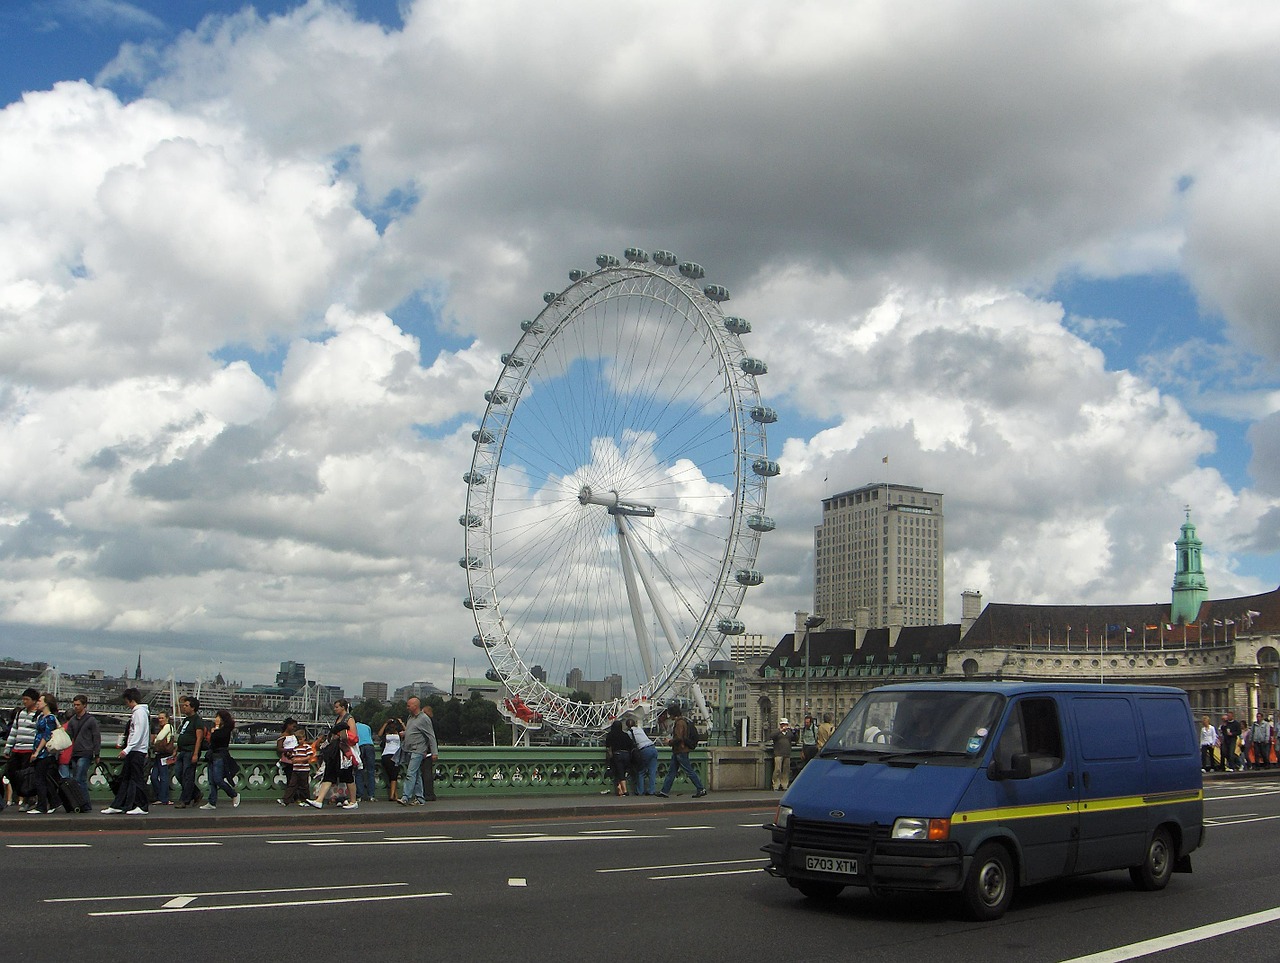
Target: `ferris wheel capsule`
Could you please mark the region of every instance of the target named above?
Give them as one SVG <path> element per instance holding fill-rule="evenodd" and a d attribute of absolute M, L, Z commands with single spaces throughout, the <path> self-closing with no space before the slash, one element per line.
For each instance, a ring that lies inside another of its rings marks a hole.
<path fill-rule="evenodd" d="M 489 390 L 484 393 L 484 398 L 486 402 L 497 405 L 504 405 L 508 403 L 510 395 L 505 392 L 496 390 Z"/>
<path fill-rule="evenodd" d="M 751 408 L 750 412 L 750 416 L 753 421 L 760 424 L 772 424 L 777 422 L 778 417 L 776 409 L 766 406 L 756 406 Z"/>
<path fill-rule="evenodd" d="M 522 331 L 529 333 L 540 334 L 545 333 L 545 326 L 539 321 L 535 320 L 523 320 L 520 325 Z"/>
<path fill-rule="evenodd" d="M 499 357 L 503 365 L 515 368 L 523 367 L 526 363 L 524 358 L 511 353 L 504 353 Z"/>
<path fill-rule="evenodd" d="M 707 298 L 718 303 L 721 303 L 730 299 L 730 294 L 727 288 L 721 285 L 709 285 L 704 288 L 704 293 Z"/>
<path fill-rule="evenodd" d="M 750 529 L 761 533 L 768 532 L 775 530 L 775 522 L 773 518 L 767 515 L 759 514 L 754 514 L 747 517 L 747 524 Z"/>
<path fill-rule="evenodd" d="M 674 253 L 664 250 L 658 250 L 653 253 L 652 258 L 655 263 L 664 267 L 676 266 L 678 259 Z"/>
<path fill-rule="evenodd" d="M 554 303 L 561 299 L 561 295 L 559 292 L 549 291 L 543 293 L 543 300 L 549 305 Z"/>
<path fill-rule="evenodd" d="M 758 586 L 764 582 L 764 577 L 762 573 L 754 569 L 740 569 L 735 572 L 735 577 L 736 581 L 745 586 Z"/>
<path fill-rule="evenodd" d="M 476 430 L 471 433 L 472 441 L 480 445 L 487 445 L 492 444 L 495 440 L 495 436 L 486 429 L 481 428 Z"/>
<path fill-rule="evenodd" d="M 720 620 L 717 624 L 717 631 L 724 635 L 731 636 L 744 634 L 746 630 L 745 624 L 741 620 L 725 618 Z"/>
<path fill-rule="evenodd" d="M 624 256 L 628 262 L 635 263 L 647 263 L 649 259 L 648 255 L 643 249 L 636 247 L 627 247 L 624 252 Z"/>
<path fill-rule="evenodd" d="M 488 607 L 487 600 L 478 597 L 466 596 L 463 600 L 463 606 L 470 610 L 484 609 Z"/>
<path fill-rule="evenodd" d="M 588 276 L 588 272 L 580 269 L 574 269 L 569 271 L 568 276 L 571 282 L 577 282 Z"/>
<path fill-rule="evenodd" d="M 705 277 L 705 272 L 702 266 L 694 262 L 684 262 L 679 265 L 678 271 L 681 275 L 692 280 L 697 280 Z"/>
<path fill-rule="evenodd" d="M 747 357 L 740 361 L 739 366 L 744 373 L 755 376 L 766 374 L 768 370 L 767 364 L 763 360 L 755 358 Z"/>
<path fill-rule="evenodd" d="M 483 636 L 479 634 L 472 637 L 472 644 L 478 648 L 488 648 L 497 643 L 497 639 L 492 636 Z"/>
<path fill-rule="evenodd" d="M 459 558 L 458 563 L 461 568 L 468 570 L 477 570 L 483 566 L 483 560 L 476 556 L 466 556 Z"/>
<path fill-rule="evenodd" d="M 729 316 L 724 319 L 724 325 L 727 330 L 734 334 L 741 335 L 751 333 L 752 327 L 749 321 L 739 317 Z"/>
<path fill-rule="evenodd" d="M 780 465 L 775 461 L 763 458 L 754 459 L 751 465 L 752 471 L 758 475 L 764 477 L 773 477 L 780 474 Z"/>
<path fill-rule="evenodd" d="M 486 671 L 485 676 L 486 679 L 492 682 L 499 683 L 503 683 L 504 679 L 496 670 L 492 668 Z"/>
<path fill-rule="evenodd" d="M 599 254 L 596 259 L 597 265 L 602 269 L 618 267 L 620 263 L 619 259 L 615 256 L 610 254 Z"/>
<path fill-rule="evenodd" d="M 458 518 L 459 524 L 468 529 L 477 529 L 484 525 L 484 521 L 482 517 L 473 513 L 467 513 Z"/>

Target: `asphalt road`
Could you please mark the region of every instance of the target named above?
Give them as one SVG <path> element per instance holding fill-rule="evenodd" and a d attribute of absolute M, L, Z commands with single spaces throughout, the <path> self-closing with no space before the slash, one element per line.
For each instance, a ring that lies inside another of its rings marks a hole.
<path fill-rule="evenodd" d="M 950 898 L 877 898 L 849 889 L 831 906 L 813 907 L 785 884 L 762 873 L 765 808 L 609 813 L 593 817 L 351 823 L 336 819 L 282 826 L 165 830 L 150 826 L 91 832 L 6 832 L 0 840 L 9 936 L 64 959 L 121 961 L 331 959 L 579 960 L 585 958 L 724 961 L 799 960 L 1078 961 L 1274 961 L 1280 959 L 1280 881 L 1275 857 L 1280 841 L 1280 778 L 1211 786 L 1207 791 L 1208 845 L 1194 856 L 1194 875 L 1177 875 L 1164 893 L 1137 893 L 1124 872 L 1076 879 L 1025 890 L 1003 920 L 972 924 Z M 1144 952 L 1157 939 L 1168 940 L 1168 948 Z"/>

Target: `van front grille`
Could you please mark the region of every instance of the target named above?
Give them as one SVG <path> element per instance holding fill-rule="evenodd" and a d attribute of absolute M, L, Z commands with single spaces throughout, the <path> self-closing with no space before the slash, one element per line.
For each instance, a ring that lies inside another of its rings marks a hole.
<path fill-rule="evenodd" d="M 851 823 L 823 822 L 792 818 L 790 826 L 791 832 L 790 845 L 796 847 L 843 852 L 866 852 L 873 841 L 889 840 L 891 827 L 887 825 Z"/>

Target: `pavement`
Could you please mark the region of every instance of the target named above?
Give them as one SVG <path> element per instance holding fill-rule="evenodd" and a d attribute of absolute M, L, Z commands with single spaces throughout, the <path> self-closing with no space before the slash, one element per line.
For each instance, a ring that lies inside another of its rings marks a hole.
<path fill-rule="evenodd" d="M 361 802 L 355 811 L 327 805 L 322 810 L 298 806 L 282 807 L 273 800 L 246 800 L 237 808 L 223 798 L 215 811 L 152 805 L 147 815 L 102 814 L 99 810 L 109 804 L 99 799 L 93 813 L 67 813 L 61 809 L 52 814 L 28 815 L 11 806 L 0 813 L 0 833 L 33 833 L 132 830 L 158 831 L 223 828 L 282 827 L 335 827 L 341 824 L 430 823 L 587 817 L 709 810 L 773 810 L 782 794 L 758 789 L 714 792 L 695 800 L 690 788 L 665 800 L 654 796 L 616 796 L 611 793 L 531 796 L 438 796 L 437 801 L 416 806 L 404 806 L 384 800 Z"/>
<path fill-rule="evenodd" d="M 14 833 L 122 830 L 158 831 L 224 828 L 336 826 L 342 824 L 449 823 L 453 822 L 592 817 L 695 811 L 700 809 L 772 811 L 783 794 L 760 789 L 715 791 L 700 799 L 693 799 L 691 790 L 687 789 L 666 799 L 650 796 L 618 797 L 606 791 L 596 795 L 439 796 L 437 801 L 418 806 L 404 806 L 384 800 L 361 802 L 355 811 L 327 805 L 321 811 L 310 807 L 281 807 L 272 800 L 247 799 L 237 808 L 224 798 L 215 811 L 153 805 L 147 815 L 103 814 L 99 811 L 106 803 L 100 799 L 94 812 L 83 814 L 67 813 L 59 809 L 55 814 L 30 816 L 11 806 L 0 813 L 0 833 Z M 1279 768 L 1242 772 L 1204 774 L 1205 786 L 1280 777 Z"/>

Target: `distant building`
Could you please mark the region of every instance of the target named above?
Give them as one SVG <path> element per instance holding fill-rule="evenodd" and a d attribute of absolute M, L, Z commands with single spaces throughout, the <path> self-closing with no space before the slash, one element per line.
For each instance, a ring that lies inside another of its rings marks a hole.
<path fill-rule="evenodd" d="M 827 629 L 900 625 L 937 625 L 943 622 L 944 495 L 915 487 L 879 482 L 822 499 L 822 523 L 815 527 L 814 615 L 827 619 Z"/>
<path fill-rule="evenodd" d="M 306 686 L 306 669 L 305 664 L 291 661 L 280 662 L 280 669 L 276 676 L 276 687 L 294 694 Z"/>
<path fill-rule="evenodd" d="M 375 682 L 365 681 L 362 687 L 362 698 L 367 700 L 371 699 L 383 702 L 387 702 L 388 688 L 388 683 L 382 682 Z"/>
<path fill-rule="evenodd" d="M 434 695 L 444 696 L 449 694 L 446 691 L 427 681 L 419 681 L 396 689 L 393 694 L 393 700 L 397 702 L 406 701 L 413 696 L 422 700 Z"/>
<path fill-rule="evenodd" d="M 621 698 L 623 689 L 623 680 L 620 674 L 612 674 L 601 680 L 588 680 L 584 678 L 582 670 L 578 668 L 573 668 L 566 675 L 566 686 L 571 691 L 581 691 L 589 694 L 593 702 L 603 702 Z"/>
<path fill-rule="evenodd" d="M 1174 588 L 1169 602 L 1120 605 L 986 603 L 976 591 L 962 593 L 962 623 L 949 625 L 830 628 L 825 625 L 810 632 L 808 659 L 804 648 L 803 612 L 796 614 L 796 630 L 783 637 L 748 684 L 745 712 L 752 721 L 753 740 L 784 716 L 794 721 L 808 710 L 840 719 L 865 691 L 884 684 L 940 679 L 1142 683 L 1172 685 L 1186 690 L 1193 712 L 1216 719 L 1228 709 L 1247 719 L 1259 712 L 1274 713 L 1280 705 L 1280 588 L 1263 594 L 1210 600 L 1200 558 L 1201 544 L 1188 514 L 1177 543 Z"/>

